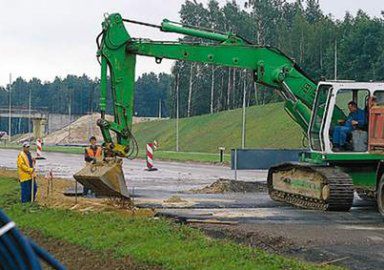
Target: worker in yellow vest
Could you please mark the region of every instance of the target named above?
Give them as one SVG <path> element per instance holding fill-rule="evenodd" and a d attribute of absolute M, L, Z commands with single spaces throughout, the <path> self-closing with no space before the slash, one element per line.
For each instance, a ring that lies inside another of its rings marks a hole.
<path fill-rule="evenodd" d="M 23 203 L 32 202 L 32 188 L 33 190 L 33 202 L 37 192 L 37 184 L 35 180 L 36 175 L 34 166 L 35 164 L 35 160 L 32 156 L 30 152 L 30 146 L 29 142 L 23 142 L 23 148 L 20 152 L 17 159 L 17 164 L 19 179 L 21 187 L 21 202 Z"/>
<path fill-rule="evenodd" d="M 84 158 L 87 163 L 93 163 L 97 161 L 102 159 L 102 148 L 96 144 L 97 142 L 96 138 L 95 136 L 91 136 L 89 140 L 90 146 L 85 149 Z M 89 188 L 84 187 L 83 194 L 85 196 L 87 196 L 90 190 Z"/>

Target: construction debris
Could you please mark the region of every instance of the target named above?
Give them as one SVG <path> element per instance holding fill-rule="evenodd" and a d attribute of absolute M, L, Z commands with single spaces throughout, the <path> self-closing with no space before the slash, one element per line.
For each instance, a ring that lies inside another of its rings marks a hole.
<path fill-rule="evenodd" d="M 64 191 L 75 186 L 75 180 L 66 179 L 52 178 L 53 184 L 52 189 L 48 189 L 49 181 L 40 175 L 37 179 L 37 182 L 39 187 L 36 202 L 40 205 L 55 208 L 72 210 L 82 212 L 117 212 L 125 216 L 141 216 L 150 217 L 154 216 L 154 211 L 150 209 L 137 208 L 130 204 L 125 204 L 123 208 L 120 201 L 107 198 L 88 198 L 81 196 L 76 198 L 74 197 L 69 197 L 64 195 Z M 0 176 L 14 178 L 17 182 L 17 172 L 13 170 L 0 169 Z"/>
<path fill-rule="evenodd" d="M 221 178 L 210 185 L 201 189 L 194 189 L 190 190 L 190 192 L 198 194 L 216 194 L 232 192 L 239 192 L 243 193 L 254 192 L 263 192 L 267 191 L 267 189 L 266 182 L 252 182 L 238 181 L 227 179 L 223 179 Z"/>

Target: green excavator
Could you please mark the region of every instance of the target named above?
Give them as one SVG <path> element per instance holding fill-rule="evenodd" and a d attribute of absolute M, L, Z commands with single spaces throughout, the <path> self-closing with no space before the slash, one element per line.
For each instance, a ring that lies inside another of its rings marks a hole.
<path fill-rule="evenodd" d="M 377 200 L 379 210 L 384 216 L 384 83 L 373 82 L 332 81 L 315 82 L 291 59 L 280 50 L 272 47 L 260 47 L 233 33 L 223 33 L 164 20 L 160 26 L 124 19 L 117 13 L 106 16 L 102 26 L 102 31 L 97 38 L 97 56 L 101 65 L 101 91 L 100 100 L 101 118 L 97 123 L 103 135 L 105 149 L 111 157 L 98 164 L 91 164 L 75 175 L 77 180 L 101 194 L 129 197 L 121 167 L 121 158 L 128 157 L 138 150 L 132 132 L 132 124 L 135 82 L 135 64 L 137 55 L 153 57 L 159 65 L 164 58 L 251 70 L 257 83 L 278 91 L 285 100 L 285 110 L 302 129 L 308 139 L 310 150 L 301 153 L 300 162 L 279 164 L 270 168 L 267 181 L 270 196 L 273 200 L 285 202 L 303 208 L 325 210 L 348 211 L 352 205 L 355 191 L 363 198 Z M 353 130 L 346 140 L 348 147 L 337 153 L 333 147 L 332 132 L 349 113 L 347 104 L 352 101 L 365 111 L 368 125 Z M 198 38 L 206 42 L 161 42 L 131 37 L 125 26 L 126 23 L 143 25 L 157 28 L 161 31 L 175 33 Z M 113 101 L 114 121 L 106 121 L 106 109 L 108 70 Z M 114 140 L 111 131 L 116 135 Z M 285 134 L 281 134 L 282 141 Z"/>

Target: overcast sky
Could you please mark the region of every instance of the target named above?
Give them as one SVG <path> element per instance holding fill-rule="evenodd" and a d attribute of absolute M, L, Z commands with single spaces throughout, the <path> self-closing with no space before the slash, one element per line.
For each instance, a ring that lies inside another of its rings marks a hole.
<path fill-rule="evenodd" d="M 173 20 L 179 20 L 178 12 L 184 0 L 116 0 L 112 1 L 90 0 L 0 0 L 0 50 L 1 54 L 0 75 L 0 86 L 5 86 L 9 80 L 9 72 L 15 78 L 19 76 L 29 79 L 36 77 L 44 81 L 51 80 L 56 76 L 64 77 L 68 74 L 80 75 L 84 73 L 92 77 L 99 76 L 99 67 L 95 57 L 96 50 L 95 37 L 100 31 L 104 13 L 120 12 L 124 17 L 159 24 L 164 17 Z M 354 15 L 358 9 L 362 9 L 372 16 L 381 16 L 380 11 L 384 9 L 383 0 L 320 0 L 321 7 L 325 12 L 334 14 L 335 18 L 342 18 L 348 9 Z M 139 57 L 137 65 L 137 75 L 147 72 L 153 71 L 157 73 L 163 71 L 168 73 L 173 62 L 165 59 L 161 65 L 155 64 L 152 58 Z M 171 40 L 175 39 L 178 35 L 161 33 L 154 29 L 128 25 L 129 32 L 135 37 L 149 37 L 154 39 Z M 206 3 L 208 0 L 197 0 Z M 227 0 L 219 0 L 221 4 Z M 237 1 L 242 4 L 244 0 Z"/>

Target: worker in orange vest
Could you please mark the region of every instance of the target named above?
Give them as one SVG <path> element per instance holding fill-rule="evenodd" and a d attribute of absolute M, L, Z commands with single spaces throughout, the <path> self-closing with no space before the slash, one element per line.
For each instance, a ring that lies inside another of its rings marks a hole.
<path fill-rule="evenodd" d="M 97 142 L 96 138 L 95 136 L 91 136 L 89 140 L 90 146 L 85 149 L 84 158 L 87 163 L 93 163 L 102 158 L 102 148 L 96 144 Z M 89 188 L 84 187 L 83 194 L 85 196 L 87 196 L 90 190 Z"/>

